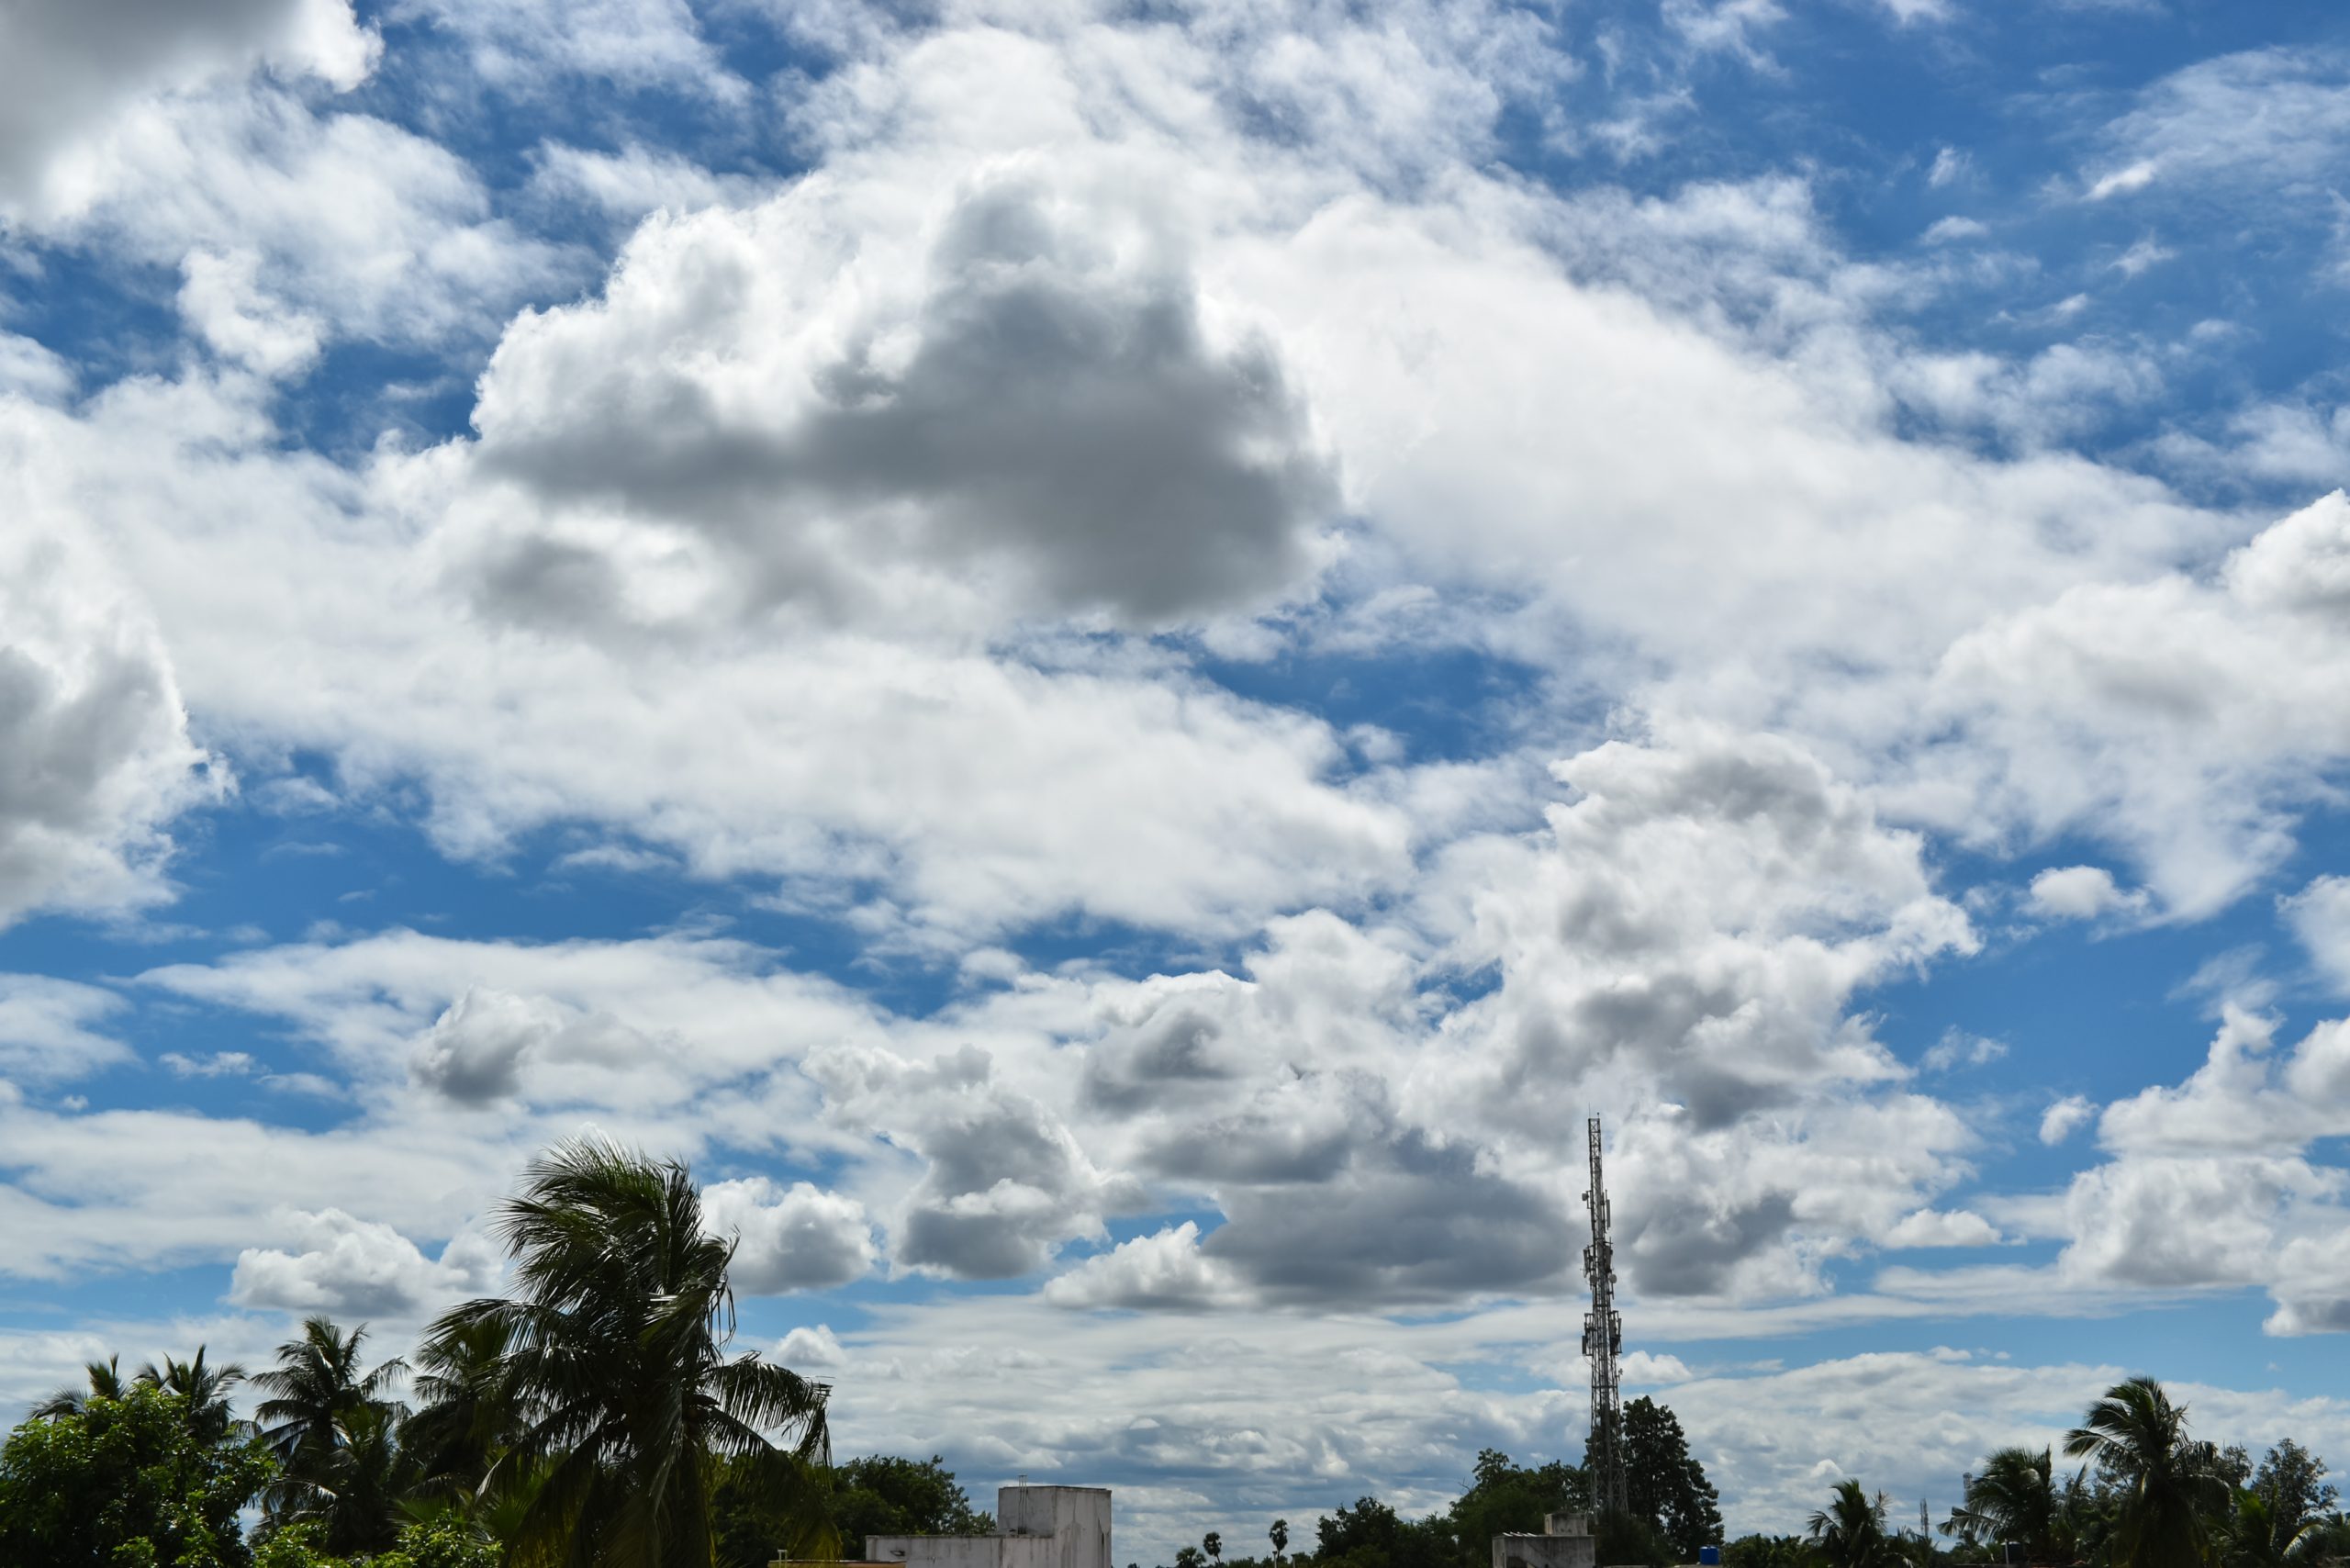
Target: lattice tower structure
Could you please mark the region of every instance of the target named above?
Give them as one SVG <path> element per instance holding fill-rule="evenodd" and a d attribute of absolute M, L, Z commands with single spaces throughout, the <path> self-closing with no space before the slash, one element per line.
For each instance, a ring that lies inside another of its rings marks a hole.
<path fill-rule="evenodd" d="M 1619 1514 L 1628 1510 L 1628 1485 L 1621 1411 L 1618 1361 L 1622 1347 L 1622 1322 L 1614 1304 L 1615 1273 L 1609 1232 L 1610 1206 L 1604 1183 L 1602 1122 L 1596 1114 L 1588 1119 L 1590 1187 L 1584 1195 L 1591 1220 L 1592 1240 L 1583 1251 L 1583 1267 L 1593 1299 L 1584 1319 L 1583 1349 L 1591 1369 L 1590 1425 L 1585 1455 L 1595 1506 L 1604 1513 Z"/>

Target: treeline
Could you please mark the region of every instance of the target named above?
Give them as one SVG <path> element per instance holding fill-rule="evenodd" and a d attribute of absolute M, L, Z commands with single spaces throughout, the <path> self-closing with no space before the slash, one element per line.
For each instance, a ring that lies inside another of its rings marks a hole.
<path fill-rule="evenodd" d="M 1927 1568 L 1930 1565 L 2016 1562 L 2058 1568 L 2317 1568 L 2350 1563 L 2350 1528 L 2324 1462 L 2291 1439 L 2281 1440 L 2255 1463 L 2245 1449 L 2195 1439 L 2186 1412 L 2151 1378 L 2136 1378 L 2108 1390 L 2058 1449 L 2004 1448 L 1963 1482 L 1964 1503 L 1938 1523 L 1924 1519 L 1914 1532 L 1888 1520 L 1886 1499 L 1852 1479 L 1840 1484 L 1800 1537 L 1744 1536 L 1722 1553 L 1726 1568 Z"/>
<path fill-rule="evenodd" d="M 1552 1512 L 1593 1512 L 1590 1475 L 1581 1465 L 1554 1462 L 1533 1467 L 1519 1466 L 1499 1450 L 1485 1450 L 1478 1457 L 1467 1489 L 1446 1510 L 1408 1519 L 1388 1504 L 1369 1495 L 1317 1519 L 1312 1549 L 1290 1556 L 1288 1521 L 1277 1521 L 1270 1539 L 1271 1556 L 1224 1558 L 1221 1533 L 1210 1532 L 1199 1548 L 1184 1547 L 1173 1568 L 1490 1568 L 1493 1537 L 1507 1533 L 1540 1534 Z M 1723 1540 L 1718 1493 L 1691 1452 L 1678 1419 L 1667 1406 L 1642 1397 L 1623 1409 L 1628 1510 L 1597 1518 L 1597 1561 L 1609 1564 L 1671 1564 L 1695 1562 L 1700 1549 Z"/>
<path fill-rule="evenodd" d="M 830 1557 L 846 1529 L 988 1528 L 937 1464 L 883 1459 L 832 1467 L 823 1385 L 728 1347 L 734 1328 L 729 1244 L 706 1233 L 698 1189 L 686 1169 L 593 1140 L 559 1146 L 536 1159 L 495 1223 L 512 1261 L 513 1294 L 467 1302 L 439 1317 L 409 1356 L 371 1362 L 366 1332 L 314 1316 L 263 1372 L 208 1364 L 204 1351 L 124 1377 L 115 1361 L 90 1365 L 85 1387 L 59 1391 L 0 1445 L 0 1568 L 554 1568 L 688 1563 L 763 1568 L 778 1551 Z M 243 1384 L 258 1396 L 250 1422 L 232 1417 L 229 1396 Z M 241 1524 L 249 1508 L 260 1516 L 250 1540 Z"/>

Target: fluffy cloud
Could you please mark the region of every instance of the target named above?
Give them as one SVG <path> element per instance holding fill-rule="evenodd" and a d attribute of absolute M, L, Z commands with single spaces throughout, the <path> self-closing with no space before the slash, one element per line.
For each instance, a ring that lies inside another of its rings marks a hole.
<path fill-rule="evenodd" d="M 748 1294 L 778 1294 L 794 1291 L 827 1289 L 859 1279 L 871 1268 L 877 1255 L 862 1205 L 855 1200 L 798 1181 L 786 1189 L 765 1178 L 755 1177 L 710 1184 L 701 1191 L 706 1223 L 712 1233 L 736 1241 L 732 1277 L 738 1290 Z"/>
<path fill-rule="evenodd" d="M 40 195 L 47 182 L 73 177 L 54 168 L 54 162 L 145 98 L 263 65 L 318 76 L 341 88 L 354 85 L 372 67 L 378 40 L 357 25 L 349 0 L 28 0 L 0 18 L 0 209 Z"/>
<path fill-rule="evenodd" d="M 2094 1103 L 2080 1095 L 2067 1095 L 2051 1103 L 2042 1114 L 2038 1130 L 2039 1140 L 2044 1145 L 2052 1147 L 2064 1143 L 2077 1128 L 2096 1119 L 2098 1108 Z"/>
<path fill-rule="evenodd" d="M 410 1067 L 417 1080 L 459 1103 L 478 1104 L 516 1093 L 525 1060 L 623 1065 L 648 1058 L 659 1048 L 653 1040 L 610 1017 L 581 1014 L 548 997 L 519 995 L 470 988 L 444 1011 L 420 1040 Z"/>
<path fill-rule="evenodd" d="M 2208 580 L 2176 573 L 2140 583 L 2076 587 L 2043 606 L 1999 616 L 1953 644 L 1937 676 L 1937 709 L 2005 767 L 1991 801 L 2018 825 L 2040 833 L 2081 828 L 2121 843 L 2146 864 L 2150 886 L 2169 912 L 2192 916 L 2229 902 L 2290 848 L 2295 813 L 2320 798 L 2323 771 L 2350 738 L 2333 716 L 2350 711 L 2350 648 L 2342 638 L 2343 562 L 2350 556 L 2350 503 L 2339 491 L 2277 522 L 2232 553 Z M 2118 906 L 2089 868 L 2044 874 L 2062 911 Z"/>
<path fill-rule="evenodd" d="M 70 498 L 54 491 L 13 437 L 0 408 L 0 926 L 41 907 L 118 912 L 160 900 L 165 893 L 161 873 L 171 845 L 162 830 L 179 811 L 215 793 L 220 783 L 206 755 L 192 744 L 173 668 L 145 608 L 78 535 Z"/>
<path fill-rule="evenodd" d="M 2089 920 L 2110 913 L 2143 908 L 2147 899 L 2143 891 L 2126 893 L 2118 888 L 2110 872 L 2099 867 L 2076 866 L 2046 869 L 2036 874 L 2030 884 L 2029 902 L 2034 912 L 2053 919 Z"/>
<path fill-rule="evenodd" d="M 362 1317 L 417 1318 L 451 1298 L 491 1289 L 498 1271 L 497 1251 L 482 1238 L 466 1234 L 447 1243 L 437 1260 L 427 1260 L 417 1246 L 389 1225 L 360 1220 L 340 1209 L 294 1215 L 289 1228 L 298 1251 L 248 1247 L 237 1256 L 228 1299 L 239 1306 Z"/>
<path fill-rule="evenodd" d="M 928 252 L 910 275 L 833 181 L 811 180 L 751 213 L 714 210 L 651 225 L 631 242 L 603 301 L 523 319 L 509 331 L 482 385 L 480 462 L 547 497 L 589 509 L 586 526 L 492 539 L 480 567 L 479 603 L 530 624 L 629 618 L 622 564 L 651 546 L 599 543 L 597 518 L 616 510 L 655 531 L 684 525 L 711 550 L 707 595 L 666 607 L 679 622 L 763 614 L 782 604 L 825 620 L 899 613 L 892 577 L 978 572 L 994 609 L 1105 610 L 1146 624 L 1268 601 L 1292 584 L 1334 500 L 1271 349 L 1260 340 L 1211 342 L 1193 279 L 1098 191 L 1068 192 L 1017 163 L 976 174 L 946 210 L 918 227 Z"/>
<path fill-rule="evenodd" d="M 53 181 L 50 199 L 24 221 L 41 239 L 101 251 L 111 259 L 185 270 L 181 307 L 192 330 L 227 357 L 274 375 L 302 367 L 325 335 L 411 343 L 487 330 L 529 291 L 565 280 L 578 264 L 560 247 L 524 236 L 491 213 L 489 195 L 474 169 L 437 143 L 374 116 L 320 110 L 284 86 L 233 84 L 203 94 L 138 106 L 71 162 L 71 182 Z"/>
<path fill-rule="evenodd" d="M 2278 1305 L 2267 1326 L 2273 1333 L 2312 1332 L 2336 1323 L 2349 1282 L 2330 1260 L 2350 1242 L 2350 1171 L 2320 1157 L 2326 1141 L 2350 1134 L 2350 1022 L 2322 1021 L 2284 1053 L 2275 1047 L 2278 1021 L 2230 1004 L 2201 1068 L 2177 1088 L 2155 1085 L 2097 1110 L 2078 1096 L 2058 1101 L 2042 1117 L 2041 1140 L 2056 1144 L 2094 1116 L 2107 1159 L 2077 1174 L 2060 1194 L 2044 1199 L 2007 1199 L 1995 1205 L 2024 1231 L 2065 1241 L 2048 1282 L 2052 1287 L 2145 1289 L 2173 1293 L 2244 1286 L 2264 1286 Z"/>

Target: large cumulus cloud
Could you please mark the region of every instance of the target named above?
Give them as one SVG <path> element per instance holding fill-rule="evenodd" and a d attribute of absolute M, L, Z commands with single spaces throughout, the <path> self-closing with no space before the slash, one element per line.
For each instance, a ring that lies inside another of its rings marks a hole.
<path fill-rule="evenodd" d="M 1090 192 L 1061 191 L 1042 170 L 1017 162 L 979 172 L 920 230 L 927 253 L 908 276 L 888 245 L 849 230 L 859 212 L 831 180 L 811 180 L 763 208 L 656 222 L 632 241 L 602 302 L 522 319 L 499 346 L 476 416 L 485 466 L 589 518 L 487 542 L 476 597 L 492 610 L 529 622 L 584 624 L 650 617 L 654 607 L 631 603 L 626 556 L 597 542 L 618 514 L 654 530 L 681 526 L 712 550 L 711 600 L 675 604 L 672 615 L 755 614 L 784 603 L 852 620 L 900 610 L 890 579 L 982 572 L 998 614 L 1025 602 L 1043 611 L 1105 610 L 1145 624 L 1270 601 L 1293 584 L 1335 499 L 1271 346 L 1257 339 L 1212 342 L 1194 281 L 1166 242 Z"/>
<path fill-rule="evenodd" d="M 143 605 L 72 528 L 72 498 L 49 490 L 0 425 L 0 926 L 41 907 L 119 912 L 165 897 L 162 870 L 171 846 L 163 829 L 178 812 L 218 792 L 226 780 L 192 740 L 173 664 Z"/>

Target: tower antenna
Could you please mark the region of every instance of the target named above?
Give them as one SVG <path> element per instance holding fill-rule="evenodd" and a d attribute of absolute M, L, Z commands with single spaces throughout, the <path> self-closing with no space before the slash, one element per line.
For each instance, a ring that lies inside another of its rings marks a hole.
<path fill-rule="evenodd" d="M 1604 1183 L 1602 1162 L 1603 1137 L 1600 1115 L 1588 1117 L 1590 1187 L 1584 1195 L 1591 1220 L 1592 1240 L 1583 1252 L 1583 1269 L 1591 1287 L 1592 1305 L 1584 1318 L 1583 1348 L 1591 1368 L 1590 1428 L 1585 1459 L 1595 1506 L 1604 1514 L 1622 1514 L 1628 1508 L 1617 1359 L 1622 1346 L 1621 1319 L 1614 1305 L 1615 1275 L 1609 1230 L 1610 1208 Z"/>

